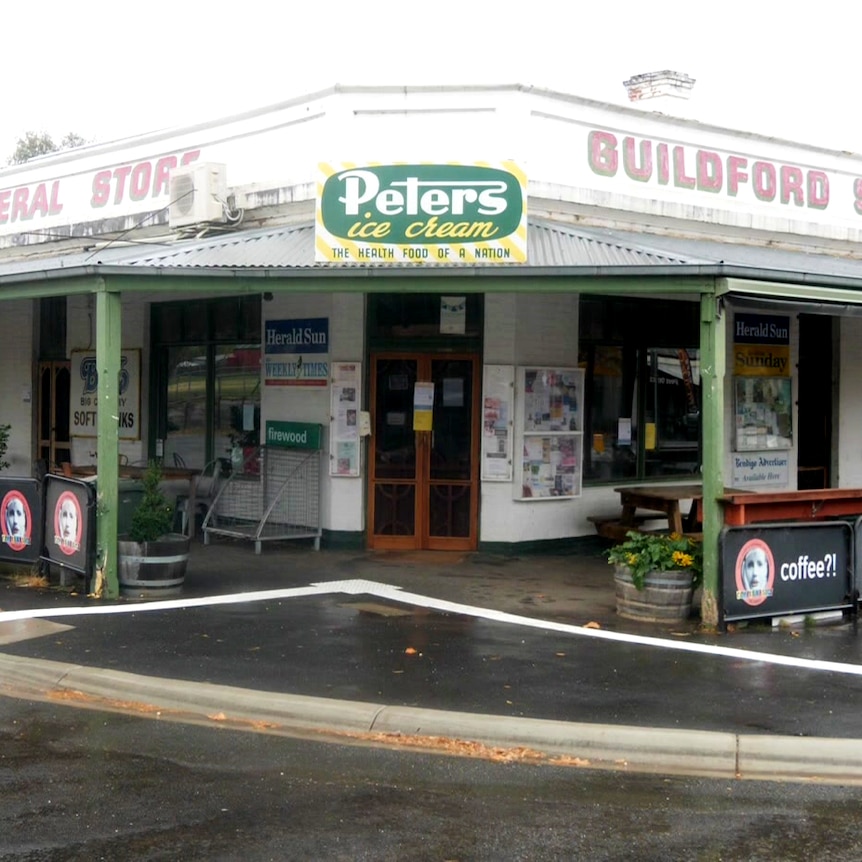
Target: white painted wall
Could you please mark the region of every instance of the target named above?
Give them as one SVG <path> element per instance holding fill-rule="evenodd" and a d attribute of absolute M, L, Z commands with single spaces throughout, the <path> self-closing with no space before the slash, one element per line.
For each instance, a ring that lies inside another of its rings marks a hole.
<path fill-rule="evenodd" d="M 496 364 L 577 367 L 578 335 L 578 296 L 571 294 L 508 294 L 485 296 L 484 364 Z M 480 542 L 516 542 L 552 539 L 573 536 L 581 507 L 585 506 L 584 499 L 519 501 L 515 499 L 516 489 L 514 479 L 511 483 L 483 482 L 481 488 L 480 517 Z M 522 451 L 523 440 L 518 421 L 520 407 L 519 392 L 515 394 L 515 458 Z"/>

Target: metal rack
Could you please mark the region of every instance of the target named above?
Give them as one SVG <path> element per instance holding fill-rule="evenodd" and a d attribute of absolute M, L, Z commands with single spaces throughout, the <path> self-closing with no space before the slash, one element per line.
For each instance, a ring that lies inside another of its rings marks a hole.
<path fill-rule="evenodd" d="M 236 469 L 222 482 L 202 524 L 205 545 L 215 535 L 251 540 L 255 543 L 255 553 L 260 555 L 262 542 L 312 538 L 316 550 L 320 548 L 321 526 L 320 511 L 321 451 L 258 447 L 246 453 L 241 469 Z"/>

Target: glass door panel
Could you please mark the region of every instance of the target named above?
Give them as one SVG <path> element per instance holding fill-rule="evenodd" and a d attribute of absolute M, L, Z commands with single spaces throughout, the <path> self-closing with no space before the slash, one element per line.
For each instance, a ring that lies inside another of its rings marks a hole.
<path fill-rule="evenodd" d="M 167 391 L 166 396 L 167 418 L 164 448 L 164 462 L 169 465 L 181 465 L 201 469 L 206 465 L 207 395 L 207 352 L 204 346 L 171 347 L 167 351 Z"/>

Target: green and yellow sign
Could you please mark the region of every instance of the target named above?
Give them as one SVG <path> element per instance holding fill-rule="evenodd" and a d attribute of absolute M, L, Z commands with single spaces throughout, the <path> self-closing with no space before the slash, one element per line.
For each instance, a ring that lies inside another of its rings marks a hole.
<path fill-rule="evenodd" d="M 320 163 L 319 170 L 315 241 L 317 261 L 377 264 L 490 264 L 526 262 L 527 191 L 525 174 L 512 162 L 502 162 L 495 166 L 477 163 L 359 165 Z"/>

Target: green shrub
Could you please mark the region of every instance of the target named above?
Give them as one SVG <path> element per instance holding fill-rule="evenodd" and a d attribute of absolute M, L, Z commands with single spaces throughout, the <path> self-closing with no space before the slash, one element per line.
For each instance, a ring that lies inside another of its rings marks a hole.
<path fill-rule="evenodd" d="M 155 540 L 171 531 L 173 523 L 173 508 L 160 488 L 161 472 L 159 464 L 155 461 L 151 461 L 143 476 L 144 495 L 132 516 L 129 535 L 132 540 L 141 543 Z"/>

